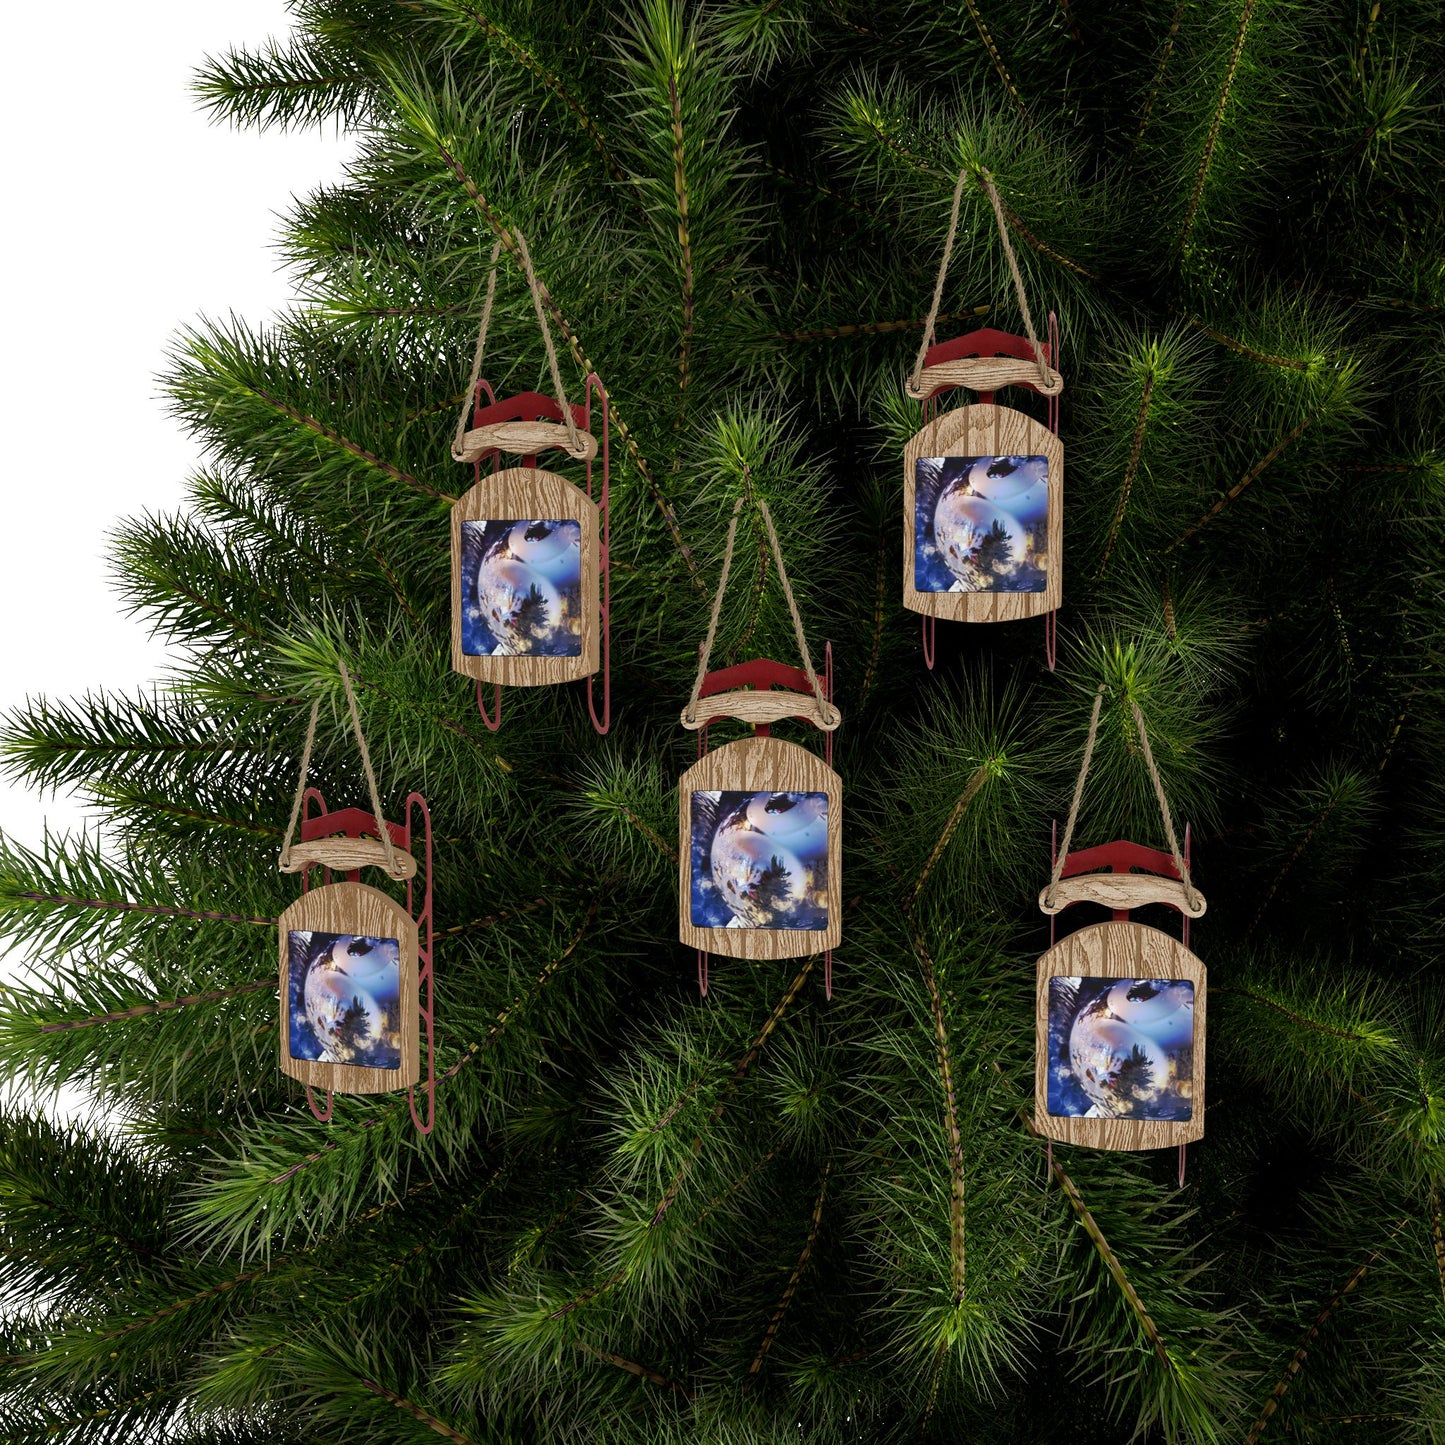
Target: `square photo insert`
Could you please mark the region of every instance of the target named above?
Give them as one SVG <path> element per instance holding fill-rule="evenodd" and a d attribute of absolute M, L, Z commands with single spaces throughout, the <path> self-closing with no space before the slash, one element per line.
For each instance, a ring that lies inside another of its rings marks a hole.
<path fill-rule="evenodd" d="M 291 930 L 288 934 L 288 1004 L 290 1016 L 290 1051 L 292 1058 L 378 1069 L 401 1068 L 400 954 L 399 940 L 315 931 Z"/>
<path fill-rule="evenodd" d="M 1192 1117 L 1194 1018 L 1194 984 L 1187 980 L 1053 976 L 1048 981 L 1047 1109 L 1055 1117 L 1186 1121 Z"/>
<path fill-rule="evenodd" d="M 1047 567 L 1048 458 L 1034 456 L 924 457 L 915 463 L 914 568 L 916 589 L 921 592 L 1017 593 L 1045 591 Z"/>
<path fill-rule="evenodd" d="M 515 519 L 511 520 L 466 520 L 461 523 L 461 651 L 470 656 L 579 657 L 582 651 L 581 523 L 572 519 Z"/>
<path fill-rule="evenodd" d="M 828 927 L 828 797 L 822 792 L 696 791 L 691 794 L 690 843 L 691 919 L 693 926 L 762 929 L 823 930 Z"/>

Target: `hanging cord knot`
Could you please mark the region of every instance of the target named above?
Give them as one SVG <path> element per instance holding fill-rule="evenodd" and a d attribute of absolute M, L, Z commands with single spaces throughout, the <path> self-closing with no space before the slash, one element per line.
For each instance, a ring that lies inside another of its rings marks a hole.
<path fill-rule="evenodd" d="M 813 665 L 798 607 L 786 571 L 779 541 L 767 502 L 759 498 L 758 506 L 765 525 L 772 553 L 800 652 L 804 670 L 814 694 L 814 721 L 821 730 L 832 732 L 842 723 L 841 713 L 828 699 Z M 688 705 L 683 714 L 685 724 L 697 726 L 697 710 L 719 622 L 722 603 L 727 585 L 734 552 L 739 517 L 745 498 L 740 496 L 736 501 L 730 519 L 721 573 L 713 601 L 709 625 Z"/>
<path fill-rule="evenodd" d="M 1174 824 L 1161 777 L 1153 756 L 1142 711 L 1136 700 L 1130 698 L 1129 703 L 1146 765 L 1160 811 L 1170 852 L 1183 886 L 1186 910 L 1192 918 L 1203 914 L 1205 907 L 1203 898 L 1193 886 L 1188 866 L 1178 842 Z M 1094 698 L 1081 767 L 1077 778 L 1061 845 L 1056 856 L 1049 884 L 1044 894 L 1044 905 L 1051 907 L 1068 857 L 1095 744 L 1106 685 L 1100 683 Z"/>
<path fill-rule="evenodd" d="M 344 659 L 339 664 L 353 731 L 360 755 L 371 804 L 385 858 L 385 869 L 394 879 L 409 878 L 415 870 L 410 858 L 395 848 L 381 806 L 378 788 L 366 740 L 362 729 L 350 674 Z M 278 860 L 278 869 L 282 872 L 297 871 L 292 865 L 292 846 L 304 799 L 321 702 L 318 698 L 312 704 L 302 756 L 300 773 L 286 833 Z"/>
<path fill-rule="evenodd" d="M 927 394 L 922 384 L 926 355 L 933 343 L 936 323 L 955 239 L 964 184 L 972 174 L 991 202 L 1004 252 L 1012 277 L 1027 336 L 1034 353 L 1038 369 L 1038 379 L 1027 378 L 1041 394 L 1052 397 L 1061 393 L 1064 387 L 1063 376 L 1050 365 L 1036 333 L 1021 273 L 1011 239 L 1000 196 L 990 173 L 983 167 L 972 173 L 966 166 L 960 171 L 953 195 L 949 225 L 931 305 L 925 324 L 923 336 L 913 369 L 905 385 L 906 392 L 913 400 L 922 400 Z"/>
<path fill-rule="evenodd" d="M 536 276 L 528 245 L 520 228 L 513 226 L 510 233 L 529 288 L 567 438 L 565 449 L 575 460 L 589 460 L 597 453 L 595 440 L 579 429 L 563 387 L 554 343 L 544 304 L 544 291 Z M 451 446 L 451 455 L 458 463 L 473 460 L 464 445 L 478 381 L 480 377 L 496 288 L 498 266 L 504 238 L 499 236 L 493 247 L 490 259 L 487 289 L 469 379 Z"/>

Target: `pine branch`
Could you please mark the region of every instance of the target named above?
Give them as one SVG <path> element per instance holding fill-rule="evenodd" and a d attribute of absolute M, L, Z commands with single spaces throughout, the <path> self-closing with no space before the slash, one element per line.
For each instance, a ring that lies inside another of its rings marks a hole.
<path fill-rule="evenodd" d="M 358 1382 L 369 1392 L 390 1403 L 400 1410 L 450 1441 L 455 1445 L 478 1445 L 478 1443 L 411 1401 L 387 1389 L 376 1382 L 364 1377 L 358 1377 Z"/>
<path fill-rule="evenodd" d="M 1246 1436 L 1245 1445 L 1254 1445 L 1264 1431 L 1308 1357 L 1310 1350 L 1331 1317 L 1344 1301 L 1358 1286 L 1383 1253 L 1383 1247 L 1370 1252 L 1344 1283 L 1323 1306 L 1302 1339 L 1284 1372 L 1273 1388 Z M 1408 1218 L 1399 1222 L 1389 1236 L 1390 1241 L 1409 1223 Z"/>
<path fill-rule="evenodd" d="M 985 762 L 972 774 L 959 797 L 916 882 L 908 904 L 910 910 L 914 907 L 936 863 L 951 840 L 969 805 L 992 774 L 989 764 Z"/>
<path fill-rule="evenodd" d="M 1175 1366 L 1156 1324 L 1076 1186 L 1057 1161 L 1050 1161 L 1050 1171 L 1063 1189 L 1070 1205 L 1133 1316 L 1153 1352 L 1167 1371 L 1173 1373 Z"/>
<path fill-rule="evenodd" d="M 674 165 L 674 189 L 677 207 L 677 235 L 682 273 L 682 308 L 683 324 L 678 356 L 679 392 L 685 394 L 688 388 L 695 309 L 692 245 L 689 227 L 685 142 L 677 73 L 675 69 L 668 79 Z"/>
<path fill-rule="evenodd" d="M 714 1125 L 720 1120 L 730 1102 L 809 975 L 818 955 L 810 955 L 789 985 L 748 1049 L 735 1067 L 727 1086 L 721 1094 L 710 1115 L 709 1124 Z M 649 1227 L 654 1227 L 661 1222 L 678 1197 L 692 1165 L 700 1154 L 704 1143 L 704 1135 L 698 1134 L 693 1139 L 688 1159 L 676 1172 L 653 1212 Z"/>
<path fill-rule="evenodd" d="M 1179 239 L 1181 249 L 1187 251 L 1218 141 L 1221 127 L 1252 21 L 1258 4 L 1258 0 L 1244 0 L 1236 34 L 1226 67 L 1213 116 L 1205 140 L 1193 187 L 1188 201 Z"/>
<path fill-rule="evenodd" d="M 775 339 L 787 342 L 802 342 L 820 340 L 841 339 L 861 335 L 879 335 L 912 330 L 922 330 L 926 320 L 925 316 L 901 320 L 853 323 L 832 327 L 773 332 Z M 988 304 L 982 304 L 964 312 L 940 313 L 935 324 L 944 325 L 969 322 L 987 315 L 991 308 Z"/>
<path fill-rule="evenodd" d="M 242 994 L 276 987 L 276 979 L 268 977 L 225 989 L 204 992 L 84 1017 L 39 1025 L 38 1032 L 47 1033 L 77 1029 L 180 1008 L 199 1003 L 214 1002 Z"/>
<path fill-rule="evenodd" d="M 1152 369 L 1146 378 L 1139 406 L 1129 457 L 1109 533 L 1096 576 L 1096 580 L 1104 575 L 1113 552 L 1128 504 L 1140 458 L 1155 380 Z"/>
<path fill-rule="evenodd" d="M 1032 123 L 1028 110 L 1019 94 L 1001 54 L 984 21 L 975 0 L 964 0 L 982 43 L 998 75 L 1026 126 Z"/>
<path fill-rule="evenodd" d="M 1142 111 L 1139 125 L 1130 149 L 1135 150 L 1142 141 L 1163 83 L 1169 60 L 1172 54 L 1185 8 L 1185 4 L 1182 0 L 1176 9 L 1160 53 L 1152 83 Z"/>
<path fill-rule="evenodd" d="M 578 123 L 587 139 L 597 150 L 613 180 L 625 184 L 627 177 L 603 134 L 578 97 L 568 90 L 557 75 L 548 69 L 514 36 L 479 10 L 469 6 L 457 5 L 457 12 L 471 21 L 489 40 L 493 40 L 526 71 L 532 75 L 561 102 L 564 108 Z"/>
<path fill-rule="evenodd" d="M 933 962 L 919 934 L 914 932 L 914 946 L 921 963 L 928 992 L 935 1037 L 939 1075 L 943 1094 L 949 1142 L 950 1168 L 950 1240 L 951 1280 L 954 1303 L 959 1305 L 965 1299 L 966 1285 L 965 1185 L 962 1145 L 946 1021 Z"/>
<path fill-rule="evenodd" d="M 1195 536 L 1251 485 L 1321 417 L 1323 410 L 1322 406 L 1313 411 L 1292 428 L 1262 457 L 1204 514 L 1165 548 L 1166 555 Z"/>
<path fill-rule="evenodd" d="M 27 890 L 16 890 L 8 893 L 0 892 L 0 905 L 6 898 L 67 907 L 114 911 L 151 917 L 169 917 L 274 927 L 277 921 L 275 917 L 263 917 L 140 903 L 125 899 L 86 898 L 65 894 L 43 893 Z"/>
<path fill-rule="evenodd" d="M 391 479 L 408 487 L 424 496 L 449 504 L 455 503 L 457 496 L 442 492 L 390 463 L 316 418 L 260 388 L 251 388 L 249 393 L 308 432 L 330 443 L 343 453 L 360 461 Z"/>
<path fill-rule="evenodd" d="M 744 1390 L 751 1390 L 787 1314 L 818 1238 L 832 1164 L 831 1158 L 825 1162 L 822 1179 L 811 1214 L 808 1234 L 801 1252 L 776 1307 L 770 1319 L 749 1370 Z"/>
<path fill-rule="evenodd" d="M 659 1387 L 673 1391 L 690 1402 L 696 1398 L 695 1392 L 657 1372 L 618 1355 L 600 1349 L 583 1341 L 577 1341 L 577 1347 L 589 1355 Z"/>

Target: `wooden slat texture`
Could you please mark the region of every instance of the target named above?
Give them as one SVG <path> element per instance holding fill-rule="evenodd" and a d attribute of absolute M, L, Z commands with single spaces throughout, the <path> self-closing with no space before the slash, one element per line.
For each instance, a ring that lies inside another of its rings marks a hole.
<path fill-rule="evenodd" d="M 921 374 L 916 400 L 925 400 L 944 387 L 962 387 L 978 392 L 991 392 L 1022 383 L 1038 385 L 1042 379 L 1038 361 L 1017 359 L 1012 357 L 963 357 L 926 367 Z"/>
<path fill-rule="evenodd" d="M 599 577 L 600 573 L 600 517 L 597 505 L 580 489 L 554 473 L 536 468 L 512 468 L 488 475 L 457 500 L 451 511 L 452 669 L 477 680 L 516 686 L 539 686 L 575 680 L 596 672 L 600 665 Z M 581 524 L 582 643 L 580 656 L 474 656 L 462 651 L 461 563 L 463 521 L 512 521 L 528 519 L 573 519 Z"/>
<path fill-rule="evenodd" d="M 1097 903 L 1115 910 L 1129 910 L 1155 903 L 1169 904 L 1196 920 L 1205 913 L 1207 905 L 1204 895 L 1196 888 L 1193 893 L 1194 908 L 1188 907 L 1184 886 L 1179 880 L 1143 873 L 1094 873 L 1062 879 L 1057 885 L 1043 889 L 1039 896 L 1039 906 L 1045 914 L 1057 914 L 1069 905 L 1084 901 Z"/>
<path fill-rule="evenodd" d="M 1206 1044 L 1206 971 L 1203 963 L 1180 942 L 1161 931 L 1132 921 L 1113 921 L 1084 928 L 1060 941 L 1038 959 L 1036 985 L 1036 1082 L 1034 1128 L 1040 1135 L 1068 1143 L 1113 1150 L 1138 1150 L 1173 1146 L 1202 1138 L 1204 1129 Z M 1049 978 L 1058 977 L 1185 979 L 1194 983 L 1194 1033 L 1190 1119 L 1183 1121 L 1065 1117 L 1050 1115 L 1047 1108 Z"/>
<path fill-rule="evenodd" d="M 759 690 L 740 690 L 707 696 L 699 701 L 695 720 L 689 720 L 686 709 L 682 711 L 681 722 L 685 729 L 696 731 L 708 726 L 711 721 L 721 718 L 732 718 L 752 724 L 770 724 L 793 717 L 805 717 L 826 730 L 833 730 L 842 720 L 836 709 L 830 706 L 826 714 L 815 695 L 783 691 Z"/>
<path fill-rule="evenodd" d="M 280 871 L 289 873 L 302 872 L 308 865 L 319 864 L 337 872 L 348 872 L 364 867 L 387 868 L 387 853 L 380 839 L 335 836 L 291 845 L 287 866 Z M 402 879 L 414 877 L 417 871 L 416 860 L 410 853 L 393 845 L 392 856 L 397 866 L 395 877 Z"/>
<path fill-rule="evenodd" d="M 904 606 L 916 612 L 948 620 L 971 622 L 997 622 L 1040 615 L 1058 609 L 1062 598 L 1063 450 L 1059 439 L 1048 428 L 1021 412 L 996 405 L 971 405 L 945 412 L 918 432 L 907 445 L 904 456 Z M 1030 456 L 1048 457 L 1047 563 L 1044 591 L 1031 593 L 959 592 L 920 592 L 915 585 L 914 521 L 915 501 L 915 466 L 920 458 L 954 456 Z"/>
<path fill-rule="evenodd" d="M 279 919 L 279 955 L 281 1071 L 305 1084 L 346 1094 L 374 1094 L 406 1088 L 419 1080 L 418 926 L 403 907 L 375 888 L 357 882 L 340 882 L 309 890 L 288 907 Z M 400 957 L 401 1067 L 391 1070 L 292 1058 L 290 1049 L 289 968 L 289 932 L 293 930 L 397 939 Z"/>
<path fill-rule="evenodd" d="M 729 743 L 708 753 L 683 775 L 679 789 L 679 935 L 684 944 L 726 956 L 760 959 L 806 956 L 836 946 L 841 938 L 842 885 L 841 881 L 842 785 L 839 777 L 819 756 L 796 744 L 773 738 L 750 738 Z M 697 927 L 691 923 L 690 848 L 691 796 L 694 791 L 756 791 L 825 793 L 828 799 L 828 844 L 827 929 L 821 930 Z"/>
<path fill-rule="evenodd" d="M 516 455 L 534 455 L 544 450 L 568 447 L 569 437 L 565 424 L 543 421 L 515 421 L 497 423 L 469 430 L 463 436 L 458 459 L 472 464 L 491 451 L 497 450 Z M 580 431 L 580 437 L 586 450 L 577 460 L 591 460 L 597 456 L 598 445 L 591 433 Z"/>

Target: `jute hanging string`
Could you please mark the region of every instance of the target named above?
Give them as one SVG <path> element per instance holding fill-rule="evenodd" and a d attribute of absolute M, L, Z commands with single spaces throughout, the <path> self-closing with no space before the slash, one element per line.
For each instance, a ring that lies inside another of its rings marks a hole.
<path fill-rule="evenodd" d="M 1153 756 L 1143 715 L 1136 701 L 1131 698 L 1129 704 L 1137 730 L 1142 752 L 1160 811 L 1170 852 L 1182 883 L 1187 912 L 1196 917 L 1204 912 L 1204 901 L 1192 884 L 1187 863 L 1180 848 L 1163 783 Z M 1073 794 L 1062 841 L 1044 897 L 1046 903 L 1051 904 L 1067 861 L 1095 745 L 1105 687 L 1101 684 L 1094 699 L 1083 758 Z"/>
<path fill-rule="evenodd" d="M 327 839 L 325 846 L 326 857 L 302 856 L 293 859 L 293 842 L 305 795 L 320 706 L 320 699 L 313 702 L 288 826 L 278 861 L 279 872 L 302 872 L 313 863 L 321 861 L 332 867 L 364 866 L 375 861 L 375 846 L 361 839 Z M 360 720 L 352 684 L 346 662 L 341 660 L 340 670 L 353 730 L 368 787 L 373 816 L 377 822 L 385 869 L 392 877 L 400 879 L 413 876 L 416 871 L 415 861 L 410 854 L 395 848 L 382 811 L 376 779 Z M 316 851 L 316 845 L 300 845 L 295 852 L 310 855 Z"/>
<path fill-rule="evenodd" d="M 476 462 L 484 453 L 499 448 L 523 452 L 558 443 L 555 424 L 543 422 L 521 423 L 502 423 L 469 431 L 467 426 L 481 372 L 496 289 L 498 267 L 503 241 L 500 236 L 492 249 L 487 289 L 468 383 L 451 446 L 452 459 L 465 463 Z M 566 452 L 576 460 L 590 460 L 597 454 L 596 440 L 577 426 L 562 383 L 554 342 L 526 239 L 515 225 L 510 231 L 530 292 L 546 354 L 555 395 L 562 413 Z"/>
<path fill-rule="evenodd" d="M 997 189 L 990 173 L 983 168 L 974 173 L 992 205 L 1005 256 L 1011 273 L 1027 336 L 1036 358 L 1036 367 L 1024 361 L 1011 361 L 1000 358 L 990 359 L 986 389 L 1027 382 L 1044 395 L 1055 396 L 1062 392 L 1064 385 L 1062 375 L 1052 368 L 1037 337 L 1022 277 Z M 971 172 L 967 167 L 960 171 L 953 195 L 949 226 L 936 284 L 922 339 L 913 370 L 906 385 L 907 394 L 921 400 L 927 393 L 922 383 L 926 355 L 934 340 L 935 329 L 957 229 L 962 193 Z M 950 364 L 961 368 L 957 384 L 974 385 L 968 374 L 978 367 L 978 361 Z"/>
<path fill-rule="evenodd" d="M 833 731 L 841 724 L 841 712 L 828 701 L 812 662 L 800 615 L 786 571 L 778 538 L 767 503 L 760 499 L 758 506 L 765 525 L 772 553 L 800 652 L 804 670 L 813 691 L 814 721 L 823 731 Z M 682 715 L 683 725 L 694 730 L 702 726 L 696 715 L 717 629 L 733 557 L 739 517 L 745 498 L 738 497 L 730 520 L 720 578 L 712 606 L 710 621 L 688 705 Z M 778 719 L 776 695 L 759 689 L 752 693 L 729 693 L 728 714 L 745 722 L 770 723 Z"/>

